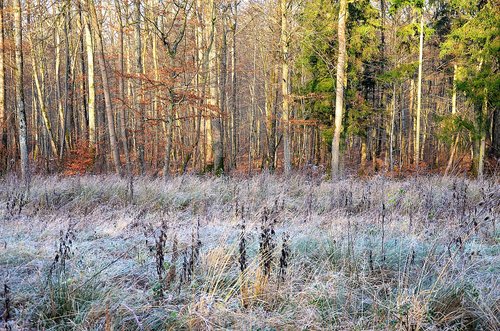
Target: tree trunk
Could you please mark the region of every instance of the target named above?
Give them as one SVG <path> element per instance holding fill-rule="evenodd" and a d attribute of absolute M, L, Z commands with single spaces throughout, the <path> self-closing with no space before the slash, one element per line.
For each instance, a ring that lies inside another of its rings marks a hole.
<path fill-rule="evenodd" d="M 424 34 L 424 19 L 423 10 L 422 8 L 420 27 L 419 55 L 418 79 L 417 88 L 417 98 L 416 121 L 416 131 L 415 135 L 414 156 L 415 165 L 418 169 L 420 158 L 420 136 L 421 116 L 422 82 L 422 76 L 423 56 Z"/>
<path fill-rule="evenodd" d="M 111 101 L 110 90 L 104 56 L 104 49 L 100 27 L 98 22 L 93 0 L 87 0 L 89 11 L 91 17 L 92 27 L 93 27 L 96 40 L 99 68 L 101 72 L 105 103 L 106 118 L 107 120 L 111 151 L 116 174 L 121 174 L 121 167 L 118 147 L 114 125 L 113 112 Z"/>
<path fill-rule="evenodd" d="M 213 166 L 215 174 L 221 174 L 224 170 L 223 142 L 221 116 L 218 110 L 217 110 L 211 121 L 213 142 L 212 146 L 214 158 L 214 162 Z M 217 107 L 217 87 L 216 70 L 217 66 L 216 59 L 216 52 L 215 47 L 211 46 L 209 51 L 208 62 L 208 68 L 210 79 L 209 81 L 210 85 L 210 94 L 208 102 L 210 106 L 214 109 Z M 210 7 L 212 12 L 211 16 L 213 21 L 215 18 L 215 12 L 216 8 L 212 0 L 210 2 Z"/>
<path fill-rule="evenodd" d="M 65 90 L 64 109 L 63 118 L 62 125 L 63 123 L 62 130 L 61 148 L 59 151 L 61 160 L 62 159 L 66 142 L 68 149 L 72 146 L 70 146 L 71 141 L 70 136 L 72 129 L 71 121 L 73 109 L 72 108 L 72 96 L 73 92 L 72 85 L 73 83 L 71 67 L 71 60 L 70 49 L 69 36 L 71 32 L 70 13 L 70 2 L 69 0 L 66 2 L 66 6 L 64 14 L 64 26 L 65 48 L 65 78 L 64 82 Z"/>
<path fill-rule="evenodd" d="M 278 72 L 278 64 L 273 64 L 274 68 L 271 71 L 269 80 L 266 84 L 265 91 L 266 89 L 266 103 L 265 107 L 266 113 L 266 121 L 267 143 L 268 147 L 267 154 L 267 169 L 274 172 L 275 166 L 276 142 L 276 101 L 274 97 L 279 73 Z"/>
<path fill-rule="evenodd" d="M 446 167 L 444 176 L 447 176 L 452 167 L 457 146 L 459 141 L 459 137 L 458 133 L 457 133 L 451 148 L 450 156 Z M 452 93 L 452 115 L 456 115 L 457 101 L 457 91 L 456 84 L 457 70 L 457 66 L 455 63 L 454 68 L 453 82 Z"/>
<path fill-rule="evenodd" d="M 81 111 L 79 117 L 81 122 L 79 138 L 87 136 L 88 132 L 88 122 L 87 87 L 87 81 L 86 83 L 87 73 L 85 59 L 85 33 L 82 33 L 79 37 L 80 68 L 82 77 L 80 81 L 80 90 L 82 94 L 82 99 Z M 79 25 L 80 31 L 85 31 L 85 23 L 83 15 L 83 10 L 81 1 L 78 1 Z"/>
<path fill-rule="evenodd" d="M 224 127 L 224 123 L 223 119 L 226 115 L 227 111 L 226 105 L 227 99 L 227 28 L 227 14 L 223 11 L 222 16 L 221 38 L 222 40 L 221 45 L 219 71 L 219 112 L 214 120 L 215 125 L 213 127 L 215 131 L 215 140 L 216 144 L 214 146 L 214 170 L 216 174 L 224 172 L 223 155 L 223 143 L 229 141 L 224 139 L 224 132 L 227 132 Z M 216 85 L 217 79 L 213 79 L 211 83 Z M 217 67 L 216 63 L 212 64 Z M 213 77 L 216 77 L 215 72 Z"/>
<path fill-rule="evenodd" d="M 493 132 L 492 133 L 492 148 L 491 152 L 494 157 L 499 158 L 500 158 L 500 108 L 499 110 L 498 108 L 494 110 L 494 113 L 492 127 Z"/>
<path fill-rule="evenodd" d="M 290 113 L 289 100 L 289 81 L 288 50 L 288 41 L 289 43 L 287 27 L 287 0 L 280 0 L 281 10 L 281 36 L 280 36 L 282 56 L 282 78 L 281 82 L 282 96 L 282 111 L 283 133 L 284 155 L 284 171 L 285 175 L 289 174 L 291 170 L 290 132 L 290 128 L 289 117 Z"/>
<path fill-rule="evenodd" d="M 487 91 L 485 94 L 481 110 L 482 111 L 480 125 L 480 140 L 478 160 L 477 173 L 477 178 L 482 180 L 484 176 L 484 161 L 486 149 L 487 124 L 488 115 Z"/>
<path fill-rule="evenodd" d="M 89 147 L 91 151 L 92 155 L 94 155 L 96 148 L 96 119 L 95 96 L 95 84 L 94 53 L 93 40 L 90 28 L 90 18 L 86 16 L 84 29 L 85 39 L 85 45 L 87 60 L 87 78 L 88 92 L 87 96 L 88 114 L 88 139 Z"/>
<path fill-rule="evenodd" d="M 45 103 L 45 88 L 44 83 L 45 71 L 42 63 L 38 64 L 38 60 L 42 58 L 42 54 L 36 52 L 36 47 L 33 43 L 32 48 L 32 66 L 34 81 L 36 89 L 36 94 L 38 98 L 39 107 L 42 117 L 48 136 L 51 149 L 53 156 L 57 158 L 59 156 L 58 153 L 56 143 L 52 129 L 51 123 Z"/>
<path fill-rule="evenodd" d="M 125 72 L 124 55 L 124 33 L 123 29 L 124 25 L 121 8 L 119 0 L 115 0 L 115 7 L 118 15 L 119 25 L 119 58 L 118 89 L 119 97 L 121 104 L 121 111 L 119 112 L 120 118 L 120 129 L 123 149 L 125 157 L 127 176 L 130 178 L 132 175 L 132 170 L 130 157 L 128 143 L 128 137 L 126 129 L 127 125 L 126 123 L 127 119 L 126 113 L 125 94 L 125 87 L 124 76 Z"/>
<path fill-rule="evenodd" d="M 346 32 L 347 0 L 340 0 L 340 4 L 338 28 L 338 35 L 339 45 L 336 80 L 336 95 L 335 118 L 334 136 L 332 143 L 332 168 L 331 170 L 332 178 L 338 178 L 340 175 L 339 167 L 340 161 L 340 140 L 342 129 L 343 106 L 345 77 L 346 49 Z"/>
<path fill-rule="evenodd" d="M 0 173 L 2 173 L 6 167 L 7 155 L 7 120 L 5 104 L 5 76 L 4 43 L 3 19 L 4 5 L 4 0 L 0 0 Z"/>
<path fill-rule="evenodd" d="M 389 169 L 392 173 L 394 166 L 394 160 L 393 156 L 394 144 L 394 130 L 395 124 L 396 102 L 396 87 L 394 83 L 393 86 L 393 90 L 391 106 L 391 115 L 390 132 L 389 141 L 390 139 L 389 148 Z"/>
<path fill-rule="evenodd" d="M 136 75 L 137 75 L 135 83 L 135 106 L 138 117 L 138 130 L 137 134 L 138 142 L 138 157 L 139 167 L 141 175 L 144 175 L 145 171 L 145 152 L 144 148 L 145 144 L 145 123 L 144 108 L 141 104 L 142 85 L 140 76 L 143 72 L 141 35 L 141 15 L 140 8 L 141 0 L 135 0 L 135 35 L 136 47 L 135 51 L 136 65 Z"/>
<path fill-rule="evenodd" d="M 232 120 L 231 149 L 232 147 L 231 154 L 232 169 L 237 167 L 237 159 L 239 140 L 239 117 L 238 104 L 237 93 L 238 89 L 237 80 L 237 41 L 236 36 L 238 20 L 238 10 L 239 0 L 234 0 L 233 5 L 234 10 L 233 14 L 232 37 L 232 113 Z"/>
<path fill-rule="evenodd" d="M 25 102 L 23 78 L 23 69 L 22 36 L 22 24 L 21 15 L 22 9 L 21 0 L 15 0 L 14 3 L 13 13 L 14 23 L 13 29 L 15 49 L 15 81 L 16 101 L 19 147 L 20 151 L 21 173 L 23 181 L 28 185 L 30 176 L 29 169 L 28 142 L 27 127 L 25 107 Z"/>

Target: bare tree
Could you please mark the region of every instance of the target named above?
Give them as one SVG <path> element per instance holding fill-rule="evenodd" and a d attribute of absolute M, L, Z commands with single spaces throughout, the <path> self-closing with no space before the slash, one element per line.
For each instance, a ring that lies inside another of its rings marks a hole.
<path fill-rule="evenodd" d="M 122 173 L 117 141 L 114 123 L 113 111 L 110 93 L 110 89 L 104 55 L 104 50 L 100 25 L 97 16 L 94 4 L 94 0 L 87 0 L 87 4 L 90 16 L 91 24 L 94 34 L 96 42 L 97 52 L 96 52 L 100 69 L 104 93 L 106 115 L 107 119 L 109 137 L 110 141 L 110 145 L 115 171 L 118 175 Z"/>

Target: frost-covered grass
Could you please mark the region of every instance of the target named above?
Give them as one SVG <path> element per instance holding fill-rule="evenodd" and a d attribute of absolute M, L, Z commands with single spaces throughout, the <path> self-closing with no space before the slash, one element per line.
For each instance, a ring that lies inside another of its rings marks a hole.
<path fill-rule="evenodd" d="M 0 250 L 1 310 L 8 306 L 7 325 L 14 329 L 77 330 L 98 330 L 233 329 L 254 330 L 338 329 L 343 330 L 436 330 L 457 329 L 498 330 L 500 314 L 500 230 L 497 224 L 500 216 L 500 186 L 498 182 L 434 177 L 397 180 L 380 177 L 365 180 L 350 179 L 334 182 L 298 175 L 287 178 L 263 174 L 250 178 L 176 177 L 165 183 L 162 179 L 136 178 L 133 185 L 134 197 L 130 202 L 127 181 L 114 176 L 58 177 L 35 177 L 26 198 L 19 182 L 10 177 L 0 180 Z M 270 273 L 266 275 L 264 264 L 270 262 Z"/>

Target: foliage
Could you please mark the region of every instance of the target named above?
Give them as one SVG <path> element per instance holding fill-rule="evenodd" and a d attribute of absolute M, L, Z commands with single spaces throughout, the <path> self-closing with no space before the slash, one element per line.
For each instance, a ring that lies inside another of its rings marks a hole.
<path fill-rule="evenodd" d="M 436 120 L 438 125 L 438 139 L 444 142 L 448 145 L 451 145 L 453 142 L 453 136 L 459 135 L 467 137 L 472 136 L 475 140 L 479 136 L 475 126 L 473 122 L 463 116 L 455 114 L 455 115 L 450 114 L 448 115 L 440 116 L 436 116 Z"/>
<path fill-rule="evenodd" d="M 330 119 L 333 112 L 333 106 L 335 90 L 335 66 L 337 49 L 335 20 L 338 15 L 338 9 L 332 2 L 320 0 L 306 2 L 299 18 L 299 23 L 304 32 L 299 63 L 300 68 L 305 68 L 307 72 L 296 70 L 302 74 L 295 79 L 298 83 L 305 79 L 306 83 L 299 88 L 299 93 L 307 95 L 312 93 L 321 97 L 308 100 L 306 104 L 307 114 L 325 124 L 331 125 Z M 374 85 L 373 74 L 365 69 L 376 64 L 374 61 L 379 54 L 378 39 L 378 32 L 380 28 L 379 13 L 368 0 L 349 2 L 348 8 L 347 31 L 349 43 L 347 48 L 348 54 L 346 102 L 347 113 L 346 118 L 348 131 L 354 134 L 364 135 L 370 118 L 375 112 L 362 97 L 361 88 Z"/>
<path fill-rule="evenodd" d="M 498 70 L 498 54 L 500 54 L 500 8 L 495 5 L 495 1 L 488 1 L 483 5 L 474 5 L 467 1 L 453 1 L 457 13 L 457 17 L 452 30 L 441 47 L 441 56 L 451 56 L 462 69 L 462 73 L 459 78 L 457 86 L 460 90 L 465 92 L 468 98 L 474 102 L 481 104 L 485 98 L 491 106 L 496 107 L 500 106 L 500 74 Z"/>

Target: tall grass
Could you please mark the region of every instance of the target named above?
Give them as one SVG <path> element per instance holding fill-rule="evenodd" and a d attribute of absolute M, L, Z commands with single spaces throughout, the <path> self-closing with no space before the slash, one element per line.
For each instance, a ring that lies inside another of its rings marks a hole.
<path fill-rule="evenodd" d="M 131 198 L 129 181 L 112 176 L 60 177 L 35 177 L 28 194 L 21 194 L 14 178 L 0 181 L 0 274 L 5 289 L 1 303 L 4 327 L 14 329 L 78 330 L 241 329 L 248 330 L 294 329 L 385 330 L 498 330 L 500 310 L 500 289 L 497 278 L 500 273 L 500 231 L 497 225 L 500 214 L 500 187 L 497 181 L 474 181 L 458 178 L 423 177 L 401 180 L 378 177 L 362 180 L 352 178 L 334 182 L 298 175 L 287 178 L 263 174 L 250 178 L 176 177 L 166 183 L 161 179 L 136 178 Z"/>

